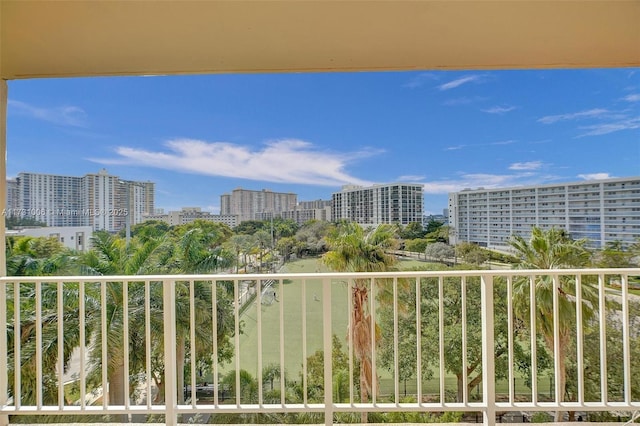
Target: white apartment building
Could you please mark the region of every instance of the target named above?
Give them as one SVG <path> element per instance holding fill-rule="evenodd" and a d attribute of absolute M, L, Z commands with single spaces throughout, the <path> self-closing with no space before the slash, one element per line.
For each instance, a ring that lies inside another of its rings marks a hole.
<path fill-rule="evenodd" d="M 19 237 L 27 236 L 36 237 L 47 237 L 54 238 L 66 247 L 73 250 L 82 251 L 88 251 L 91 247 L 91 238 L 94 230 L 89 226 L 65 226 L 61 227 L 29 227 L 17 230 L 7 230 L 5 235 Z"/>
<path fill-rule="evenodd" d="M 233 215 L 238 216 L 238 223 L 250 220 L 262 220 L 265 218 L 277 217 L 283 212 L 294 209 L 297 203 L 297 195 L 293 193 L 279 193 L 264 189 L 260 191 L 236 188 L 229 194 L 225 194 L 221 195 L 221 207 L 220 214 L 224 216 Z"/>
<path fill-rule="evenodd" d="M 235 215 L 215 215 L 209 212 L 202 211 L 200 207 L 184 207 L 178 211 L 170 211 L 165 214 L 163 210 L 154 214 L 144 216 L 144 220 L 158 220 L 166 222 L 171 226 L 174 226 L 189 223 L 199 219 L 220 223 L 222 223 L 232 228 L 238 225 L 238 217 Z"/>
<path fill-rule="evenodd" d="M 351 220 L 363 226 L 375 226 L 381 224 L 396 224 L 406 225 L 413 222 L 423 223 L 423 186 L 418 184 L 392 183 L 365 187 L 349 185 L 343 187 L 340 192 L 332 194 L 332 217 L 333 221 L 346 220 Z"/>
<path fill-rule="evenodd" d="M 603 248 L 608 242 L 619 241 L 627 245 L 640 237 L 640 177 L 629 177 L 612 179 L 506 188 L 465 190 L 449 194 L 449 223 L 454 232 L 450 239 L 452 244 L 465 241 L 475 243 L 484 247 L 499 249 L 508 249 L 508 239 L 514 234 L 529 238 L 532 226 L 544 229 L 555 227 L 566 229 L 573 239 L 587 238 L 592 248 Z"/>
<path fill-rule="evenodd" d="M 31 218 L 44 223 L 48 226 L 89 226 L 94 230 L 106 230 L 114 233 L 125 227 L 129 219 L 131 225 L 141 222 L 143 214 L 153 211 L 155 184 L 151 182 L 139 182 L 122 180 L 117 176 L 109 175 L 107 170 L 103 169 L 98 173 L 80 177 L 20 172 L 16 180 L 18 199 L 10 213 L 15 216 Z"/>

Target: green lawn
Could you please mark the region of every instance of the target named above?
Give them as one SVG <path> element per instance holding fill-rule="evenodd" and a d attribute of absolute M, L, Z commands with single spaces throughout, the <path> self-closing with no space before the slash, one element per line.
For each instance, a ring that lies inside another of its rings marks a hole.
<path fill-rule="evenodd" d="M 257 375 L 258 355 L 261 352 L 263 366 L 272 363 L 279 364 L 281 356 L 280 349 L 281 332 L 280 327 L 280 314 L 283 318 L 284 364 L 289 377 L 296 380 L 301 370 L 304 357 L 303 346 L 303 307 L 306 307 L 306 351 L 307 357 L 322 348 L 322 289 L 320 280 L 308 280 L 304 282 L 300 281 L 279 283 L 274 286 L 279 301 L 270 302 L 271 298 L 265 298 L 265 303 L 260 306 L 261 321 L 263 341 L 260 349 L 258 345 L 258 306 L 256 301 L 243 313 L 242 320 L 244 324 L 243 333 L 240 338 L 240 368 L 245 369 L 253 375 Z M 341 336 L 346 336 L 347 326 L 347 308 L 346 285 L 335 281 L 332 290 L 332 333 Z M 304 272 L 327 271 L 314 259 L 304 259 L 286 265 L 286 272 Z M 226 370 L 234 369 L 233 365 L 224 366 Z"/>
<path fill-rule="evenodd" d="M 258 341 L 258 306 L 255 301 L 244 312 L 241 318 L 243 322 L 243 333 L 240 337 L 240 367 L 256 377 L 258 369 L 258 354 L 262 353 L 262 365 L 280 364 L 280 316 L 282 315 L 284 327 L 282 333 L 284 341 L 284 366 L 290 380 L 299 380 L 304 357 L 303 348 L 303 333 L 302 308 L 306 305 L 306 355 L 309 356 L 322 348 L 322 290 L 320 280 L 309 280 L 305 282 L 299 281 L 280 283 L 274 286 L 279 301 L 260 305 L 262 329 L 262 343 L 260 349 Z M 332 333 L 346 341 L 348 315 L 347 304 L 346 284 L 336 281 L 332 288 Z M 326 268 L 315 259 L 302 259 L 286 264 L 285 272 L 325 272 Z M 385 394 L 393 394 L 394 385 L 390 373 L 385 370 L 379 370 L 381 381 L 381 392 Z M 423 383 L 423 394 L 436 394 L 440 391 L 438 377 Z M 400 263 L 400 269 L 412 269 L 417 266 L 429 265 L 422 262 L 408 260 Z M 455 377 L 447 375 L 445 379 L 445 387 L 447 391 L 455 392 L 456 386 Z M 516 378 L 516 391 L 520 393 L 531 391 L 524 386 L 522 378 Z M 508 393 L 507 383 L 503 381 L 496 384 L 497 393 Z M 416 380 L 407 382 L 407 394 L 416 394 Z M 548 377 L 540 377 L 540 390 L 548 388 Z M 236 367 L 233 362 L 223 367 L 223 372 L 231 370 Z M 404 395 L 404 384 L 400 384 L 400 393 Z"/>

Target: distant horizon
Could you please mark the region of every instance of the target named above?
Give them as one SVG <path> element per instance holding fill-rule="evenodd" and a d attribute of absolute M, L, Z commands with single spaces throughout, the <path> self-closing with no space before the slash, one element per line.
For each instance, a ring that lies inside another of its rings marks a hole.
<path fill-rule="evenodd" d="M 441 214 L 448 204 L 448 194 L 472 187 L 489 189 L 598 180 L 640 175 L 640 74 L 637 68 L 609 69 L 318 73 L 198 75 L 194 76 L 120 77 L 8 80 L 7 141 L 7 176 L 17 176 L 18 172 L 83 176 L 106 168 L 110 174 L 134 181 L 150 181 L 156 183 L 156 206 L 170 212 L 192 205 L 214 213 L 220 211 L 220 195 L 236 188 L 296 193 L 300 201 L 328 199 L 343 186 L 401 183 L 422 184 L 425 192 L 424 215 Z"/>

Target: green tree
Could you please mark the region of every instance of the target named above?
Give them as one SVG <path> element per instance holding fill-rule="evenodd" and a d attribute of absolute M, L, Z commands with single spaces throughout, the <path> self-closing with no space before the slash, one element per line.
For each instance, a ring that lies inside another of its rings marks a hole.
<path fill-rule="evenodd" d="M 400 229 L 399 233 L 399 237 L 406 240 L 419 239 L 424 237 L 426 233 L 425 230 L 420 222 L 411 222 L 404 227 Z"/>
<path fill-rule="evenodd" d="M 444 223 L 442 222 L 431 219 L 426 225 L 425 228 L 425 233 L 430 234 L 434 233 L 440 229 L 444 226 Z"/>
<path fill-rule="evenodd" d="M 295 252 L 298 245 L 298 241 L 293 237 L 282 237 L 277 241 L 276 248 L 286 263 L 290 258 L 291 254 Z"/>
<path fill-rule="evenodd" d="M 67 249 L 56 239 L 52 237 L 11 237 L 7 239 L 6 252 L 7 276 L 24 276 L 57 275 L 64 275 L 76 272 L 78 268 L 77 259 L 74 253 Z"/>
<path fill-rule="evenodd" d="M 264 229 L 268 229 L 270 226 L 270 221 L 252 220 L 247 220 L 249 221 L 244 221 L 237 225 L 233 230 L 235 234 L 249 235 L 253 235 L 259 230 Z"/>
<path fill-rule="evenodd" d="M 349 373 L 348 356 L 343 349 L 341 341 L 336 335 L 332 335 L 332 367 L 334 386 L 334 402 L 343 402 L 349 395 Z M 324 352 L 318 349 L 315 353 L 307 357 L 307 397 L 310 402 L 322 402 L 324 394 Z M 303 401 L 303 388 L 302 384 L 305 378 L 300 372 L 300 381 L 296 390 L 299 395 L 299 400 Z"/>
<path fill-rule="evenodd" d="M 411 252 L 421 254 L 419 253 L 424 253 L 426 248 L 431 242 L 430 240 L 422 238 L 417 239 L 407 240 L 406 239 L 404 249 Z"/>
<path fill-rule="evenodd" d="M 258 268 L 258 272 L 260 272 L 262 267 L 264 256 L 264 251 L 268 249 L 269 250 L 273 249 L 272 244 L 273 240 L 271 235 L 268 231 L 264 230 L 258 230 L 254 235 L 254 241 L 257 246 L 259 251 Z"/>
<path fill-rule="evenodd" d="M 602 268 L 626 268 L 633 267 L 633 262 L 632 262 L 634 254 L 631 250 L 625 250 L 625 249 L 621 241 L 613 241 L 606 244 L 604 249 L 597 254 L 596 266 Z"/>
<path fill-rule="evenodd" d="M 449 243 L 450 236 L 455 231 L 449 226 L 443 225 L 438 227 L 433 231 L 427 233 L 426 237 L 434 239 L 439 242 Z"/>
<path fill-rule="evenodd" d="M 145 240 L 151 238 L 159 238 L 171 231 L 171 226 L 167 223 L 163 221 L 159 220 L 149 220 L 138 224 L 134 224 L 131 228 L 131 237 L 137 237 L 142 240 Z M 118 234 L 120 237 L 125 238 L 125 234 L 126 230 L 122 229 Z"/>
<path fill-rule="evenodd" d="M 326 266 L 335 271 L 364 272 L 390 271 L 395 263 L 395 257 L 386 251 L 397 249 L 398 242 L 395 237 L 395 233 L 391 225 L 380 225 L 372 230 L 366 231 L 359 225 L 353 222 L 342 222 L 332 229 L 326 239 L 331 250 L 323 255 L 322 261 Z M 377 328 L 369 308 L 368 300 L 370 291 L 368 279 L 356 279 L 352 288 L 352 294 L 351 331 L 354 353 L 360 364 L 360 393 L 362 402 L 366 402 L 371 394 L 373 386 L 377 386 L 377 378 L 372 370 L 371 357 L 373 345 L 377 343 L 372 340 L 372 326 Z M 366 413 L 363 413 L 363 421 L 366 421 Z"/>
<path fill-rule="evenodd" d="M 535 307 L 530 305 L 530 280 L 525 278 L 514 280 L 514 312 L 525 324 L 530 316 L 530 309 L 535 309 L 537 331 L 541 334 L 547 348 L 557 360 L 559 368 L 559 376 L 556 381 L 560 391 L 560 402 L 564 401 L 566 386 L 566 368 L 567 354 L 575 324 L 576 312 L 575 296 L 576 292 L 576 283 L 574 278 L 565 276 L 555 282 L 550 275 L 537 275 L 535 281 Z M 585 248 L 586 240 L 571 240 L 562 229 L 552 228 L 545 231 L 533 226 L 530 239 L 526 240 L 521 236 L 513 235 L 509 243 L 515 250 L 520 262 L 516 267 L 522 269 L 557 269 L 587 266 L 590 260 L 590 252 Z M 597 305 L 597 290 L 586 280 L 581 280 L 581 291 L 583 298 L 583 318 L 587 321 L 591 318 Z M 554 353 L 554 320 L 555 314 L 553 304 L 554 292 L 557 292 L 559 325 L 558 335 L 559 343 L 559 353 Z M 556 422 L 561 418 L 561 412 L 556 412 Z"/>
<path fill-rule="evenodd" d="M 176 298 L 176 365 L 178 389 L 184 389 L 184 376 L 188 337 L 193 326 L 195 330 L 195 345 L 197 353 L 189 355 L 199 357 L 212 351 L 212 294 L 218 287 L 216 281 L 194 281 L 192 295 L 190 283 L 178 280 L 175 284 Z M 171 257 L 163 262 L 170 266 L 167 272 L 178 274 L 206 274 L 231 266 L 234 260 L 233 253 L 227 251 L 222 245 L 228 235 L 224 227 L 205 225 L 204 229 L 198 227 L 198 222 L 176 229 L 176 233 L 183 231 L 178 240 L 169 242 L 171 249 Z M 219 349 L 218 357 L 222 355 L 230 344 L 228 340 L 233 328 L 229 321 L 232 316 L 230 296 L 219 290 L 216 294 L 217 327 L 216 336 Z M 190 323 L 191 298 L 194 298 L 195 324 Z M 184 403 L 184 392 L 178 392 L 178 403 Z"/>
<path fill-rule="evenodd" d="M 107 296 L 106 305 L 101 308 L 107 310 L 107 323 L 100 326 L 101 314 L 91 315 L 92 321 L 91 328 L 96 331 L 93 346 L 90 351 L 93 369 L 91 374 L 98 375 L 101 368 L 107 368 L 109 404 L 122 405 L 125 399 L 125 386 L 129 387 L 129 378 L 124 378 L 125 364 L 123 347 L 124 343 L 124 321 L 128 321 L 131 330 L 143 329 L 144 319 L 143 303 L 144 297 L 144 285 L 130 285 L 128 292 L 130 310 L 124 313 L 123 292 L 123 282 L 107 282 L 106 287 Z M 163 239 L 150 239 L 142 243 L 135 239 L 127 246 L 124 240 L 104 232 L 95 232 L 92 241 L 92 249 L 81 257 L 81 261 L 89 274 L 98 275 L 140 275 L 155 272 L 158 267 L 154 257 L 162 243 Z M 107 355 L 108 365 L 102 365 L 101 329 L 107 330 Z M 96 301 L 95 305 L 100 306 L 99 286 L 94 286 L 87 289 L 88 294 Z M 132 364 L 129 372 L 134 372 L 143 366 Z M 143 347 L 141 343 L 129 340 L 129 345 Z M 160 303 L 152 302 L 152 306 L 160 306 Z"/>
<path fill-rule="evenodd" d="M 331 223 L 323 221 L 314 220 L 306 222 L 296 233 L 295 238 L 300 242 L 298 256 L 304 252 L 314 254 L 323 253 L 326 249 L 326 237 L 331 227 Z"/>
<path fill-rule="evenodd" d="M 436 242 L 427 246 L 424 251 L 426 257 L 434 259 L 439 262 L 441 262 L 447 259 L 453 258 L 455 254 L 454 248 L 444 243 L 440 242 Z"/>
<path fill-rule="evenodd" d="M 42 395 L 44 404 L 57 404 L 58 392 L 58 381 L 57 366 L 61 357 L 65 367 L 68 366 L 73 350 L 80 345 L 78 297 L 78 284 L 66 283 L 62 290 L 64 309 L 63 318 L 58 318 L 58 284 L 42 282 L 40 286 L 42 304 L 40 322 L 36 318 L 36 284 L 21 284 L 19 294 L 14 294 L 13 286 L 7 287 L 7 317 L 8 321 L 7 340 L 8 345 L 7 362 L 10 388 L 8 392 L 24 405 L 36 405 L 37 376 L 36 371 L 36 351 L 40 348 L 42 356 Z M 9 276 L 37 276 L 60 275 L 76 271 L 75 258 L 55 238 L 33 237 L 8 238 L 7 245 L 7 271 Z M 14 348 L 15 338 L 20 340 L 21 394 L 16 396 L 13 388 L 15 373 L 15 355 Z M 15 311 L 16 301 L 20 309 L 19 334 L 16 336 Z M 42 345 L 37 349 L 36 330 L 39 326 L 41 333 Z M 58 338 L 63 338 L 63 353 L 58 353 Z M 61 319 L 63 323 L 63 334 L 59 337 L 57 327 Z M 88 312 L 95 312 L 90 300 L 87 305 Z"/>

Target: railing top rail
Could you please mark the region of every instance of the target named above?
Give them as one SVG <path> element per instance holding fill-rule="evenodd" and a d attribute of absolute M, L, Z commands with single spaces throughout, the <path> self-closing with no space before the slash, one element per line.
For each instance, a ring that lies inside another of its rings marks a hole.
<path fill-rule="evenodd" d="M 131 282 L 172 280 L 181 281 L 202 280 L 221 281 L 279 279 L 316 279 L 320 278 L 341 279 L 374 278 L 401 278 L 463 276 L 517 276 L 540 275 L 640 275 L 640 268 L 575 268 L 573 269 L 525 269 L 491 270 L 484 269 L 472 270 L 422 271 L 359 272 L 332 272 L 300 273 L 206 274 L 173 275 L 169 274 L 159 275 L 116 275 L 110 276 L 106 275 L 64 276 L 26 276 L 0 277 L 0 282 L 11 283 L 18 281 L 23 282 L 62 281 L 66 282 L 83 281 L 101 282 L 110 281 L 127 281 Z"/>

